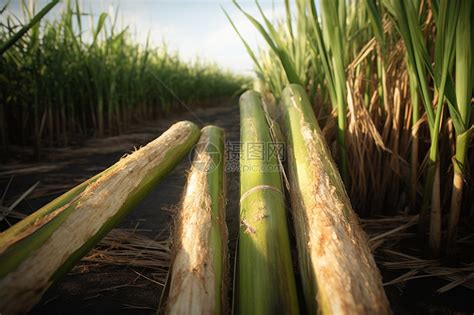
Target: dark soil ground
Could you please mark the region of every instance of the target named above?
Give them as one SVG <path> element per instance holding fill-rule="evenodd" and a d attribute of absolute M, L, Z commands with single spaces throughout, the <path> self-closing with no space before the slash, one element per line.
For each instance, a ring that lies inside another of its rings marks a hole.
<path fill-rule="evenodd" d="M 141 124 L 130 129 L 124 134 L 120 136 L 89 140 L 79 146 L 65 148 L 45 149 L 43 157 L 38 161 L 27 163 L 25 156 L 18 156 L 23 150 L 17 150 L 9 161 L 0 166 L 0 194 L 4 191 L 11 178 L 12 180 L 2 205 L 8 205 L 36 182 L 41 182 L 27 198 L 16 207 L 16 211 L 28 214 L 42 206 L 70 188 L 113 164 L 124 155 L 156 138 L 173 123 L 182 120 L 192 120 L 200 125 L 213 124 L 225 129 L 227 142 L 235 143 L 239 142 L 239 113 L 236 99 L 232 99 L 221 103 L 215 107 L 198 109 L 193 112 L 178 114 L 152 122 Z M 32 314 L 154 314 L 158 306 L 163 287 L 154 281 L 155 275 L 153 270 L 132 268 L 125 266 L 97 266 L 91 265 L 84 271 L 74 270 L 47 291 L 43 298 L 35 308 Z M 118 227 L 127 229 L 140 228 L 140 233 L 155 239 L 167 239 L 172 228 L 174 210 L 179 203 L 190 164 L 190 157 L 186 157 L 138 206 Z M 433 295 L 433 288 L 443 286 L 443 280 L 435 279 L 422 279 L 418 281 L 411 281 L 406 285 L 385 287 L 394 312 L 400 314 L 414 314 L 423 313 L 442 314 L 459 313 L 474 314 L 474 292 L 464 288 L 458 288 L 448 292 L 443 296 Z M 234 256 L 238 227 L 239 174 L 235 168 L 227 171 L 227 223 L 229 231 L 229 253 Z M 400 274 L 383 271 L 384 282 L 394 278 Z M 0 229 L 8 227 L 4 220 Z M 14 219 L 9 218 L 10 223 L 15 223 Z"/>

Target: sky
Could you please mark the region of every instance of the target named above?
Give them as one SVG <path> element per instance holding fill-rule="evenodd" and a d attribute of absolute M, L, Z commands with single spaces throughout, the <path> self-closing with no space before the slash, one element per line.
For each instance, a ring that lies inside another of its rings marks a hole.
<path fill-rule="evenodd" d="M 223 13 L 221 6 L 228 12 L 241 33 L 253 48 L 257 47 L 263 40 L 255 29 L 241 12 L 237 10 L 230 0 L 224 1 L 201 0 L 195 1 L 187 0 L 80 0 L 82 11 L 91 13 L 96 17 L 103 12 L 113 13 L 118 8 L 119 23 L 123 26 L 127 24 L 138 42 L 145 43 L 149 32 L 151 44 L 157 47 L 162 46 L 163 40 L 172 51 L 178 51 L 180 56 L 185 60 L 199 59 L 216 63 L 223 68 L 231 70 L 241 74 L 251 74 L 253 66 L 252 62 L 240 40 Z M 259 2 L 267 16 L 273 19 L 285 16 L 284 0 L 268 0 Z M 243 8 L 254 16 L 258 16 L 258 9 L 253 1 L 243 0 L 238 2 Z M 21 18 L 21 0 L 10 0 L 8 10 Z M 52 19 L 58 16 L 62 5 L 58 5 L 46 17 Z M 48 3 L 48 0 L 36 0 L 38 10 Z M 7 3 L 7 0 L 0 0 L 0 7 Z"/>

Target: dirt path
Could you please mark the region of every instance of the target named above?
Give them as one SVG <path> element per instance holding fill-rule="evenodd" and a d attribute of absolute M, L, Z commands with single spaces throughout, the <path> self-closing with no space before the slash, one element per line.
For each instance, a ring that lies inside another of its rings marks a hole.
<path fill-rule="evenodd" d="M 0 193 L 4 191 L 9 181 L 13 177 L 4 204 L 9 205 L 20 194 L 38 181 L 39 185 L 16 209 L 23 213 L 30 213 L 68 189 L 113 164 L 125 154 L 147 143 L 158 136 L 173 123 L 182 120 L 190 120 L 201 126 L 212 124 L 225 128 L 226 141 L 239 142 L 239 115 L 237 100 L 230 100 L 217 107 L 196 110 L 192 113 L 183 113 L 134 127 L 125 134 L 121 136 L 89 140 L 83 146 L 76 148 L 53 149 L 46 152 L 46 157 L 36 164 L 3 164 L 0 168 Z M 153 270 L 111 266 L 107 267 L 91 267 L 85 272 L 69 273 L 64 279 L 47 291 L 42 300 L 33 311 L 34 314 L 84 314 L 102 314 L 106 313 L 123 314 L 154 314 L 160 298 L 162 286 L 144 278 L 155 279 Z M 140 228 L 140 233 L 152 238 L 159 239 L 167 238 L 173 221 L 173 209 L 179 204 L 191 158 L 187 156 L 138 206 L 118 227 L 126 229 Z M 227 172 L 227 221 L 232 254 L 234 252 L 236 235 L 238 230 L 238 205 L 239 183 L 238 172 Z"/>

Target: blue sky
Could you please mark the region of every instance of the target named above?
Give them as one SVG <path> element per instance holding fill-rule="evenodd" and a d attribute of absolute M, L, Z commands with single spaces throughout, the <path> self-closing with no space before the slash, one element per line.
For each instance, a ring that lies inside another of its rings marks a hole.
<path fill-rule="evenodd" d="M 229 13 L 241 32 L 252 46 L 256 47 L 262 40 L 257 32 L 252 26 L 230 1 L 150 0 L 80 0 L 83 11 L 92 13 L 96 16 L 102 12 L 114 12 L 115 8 L 119 8 L 119 21 L 121 25 L 128 25 L 138 41 L 145 43 L 149 31 L 151 36 L 151 43 L 155 46 L 161 45 L 164 39 L 170 49 L 179 51 L 182 58 L 186 60 L 194 60 L 198 55 L 200 59 L 215 62 L 222 67 L 230 69 L 239 73 L 251 74 L 252 63 L 240 41 L 222 11 L 221 6 Z M 275 18 L 284 16 L 284 2 L 281 0 L 259 1 L 267 16 Z M 254 15 L 258 13 L 255 2 L 248 1 L 239 1 L 242 7 Z M 9 10 L 13 11 L 16 15 L 21 16 L 20 6 L 21 0 L 11 0 Z M 52 19 L 59 14 L 62 6 L 58 6 L 47 16 Z M 49 2 L 48 0 L 37 0 L 37 10 Z M 1 7 L 9 1 L 0 0 Z"/>

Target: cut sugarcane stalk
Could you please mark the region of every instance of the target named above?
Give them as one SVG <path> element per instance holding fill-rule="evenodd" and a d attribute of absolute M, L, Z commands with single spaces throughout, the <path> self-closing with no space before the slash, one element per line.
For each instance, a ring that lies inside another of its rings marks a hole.
<path fill-rule="evenodd" d="M 299 262 L 304 295 L 308 311 L 313 314 L 390 314 L 389 305 L 382 284 L 380 275 L 370 251 L 366 237 L 359 224 L 357 216 L 353 210 L 339 174 L 324 140 L 304 89 L 297 85 L 289 85 L 282 93 L 283 126 L 286 137 L 291 200 L 299 257 Z"/>
<path fill-rule="evenodd" d="M 178 216 L 175 235 L 174 256 L 172 264 L 170 288 L 166 308 L 166 314 L 218 314 L 227 313 L 227 287 L 228 273 L 227 230 L 224 205 L 225 200 L 224 177 L 224 133 L 222 129 L 214 126 L 208 126 L 202 129 L 200 140 L 197 145 L 191 170 L 188 179 L 181 208 Z"/>
<path fill-rule="evenodd" d="M 47 288 L 55 281 L 64 274 L 125 216 L 164 176 L 168 174 L 197 141 L 200 132 L 197 126 L 190 122 L 180 122 L 175 124 L 158 138 L 139 150 L 122 159 L 110 168 L 55 200 L 41 209 L 35 214 L 0 235 L 0 314 L 14 314 L 27 312 L 37 303 Z"/>
<path fill-rule="evenodd" d="M 235 304 L 240 314 L 295 314 L 299 312 L 290 248 L 282 185 L 276 151 L 272 155 L 268 149 L 273 144 L 259 94 L 253 91 L 248 91 L 240 97 L 241 129 L 240 179 L 241 187 L 240 214 L 240 224 L 238 250 L 238 269 L 237 300 Z"/>

